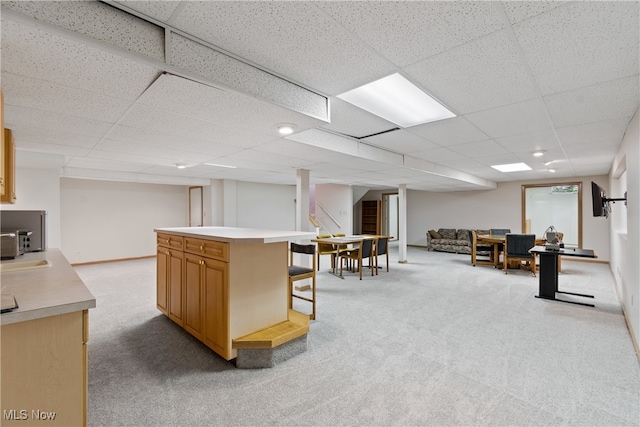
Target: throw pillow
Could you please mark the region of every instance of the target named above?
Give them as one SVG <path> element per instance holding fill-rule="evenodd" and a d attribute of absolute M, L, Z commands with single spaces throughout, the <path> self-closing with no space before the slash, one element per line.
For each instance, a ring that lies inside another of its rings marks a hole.
<path fill-rule="evenodd" d="M 431 238 L 434 239 L 438 239 L 442 238 L 440 234 L 439 234 L 434 230 L 429 230 L 428 233 L 429 233 Z"/>

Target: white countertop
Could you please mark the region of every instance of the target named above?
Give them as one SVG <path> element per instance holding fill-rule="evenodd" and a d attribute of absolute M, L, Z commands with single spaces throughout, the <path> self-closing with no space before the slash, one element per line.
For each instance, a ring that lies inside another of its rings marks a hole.
<path fill-rule="evenodd" d="M 286 241 L 294 241 L 315 238 L 316 232 L 268 230 L 246 228 L 228 227 L 176 227 L 172 228 L 157 228 L 153 231 L 164 233 L 180 235 L 232 243 L 270 243 Z"/>
<path fill-rule="evenodd" d="M 0 315 L 0 324 L 4 325 L 88 309 L 96 307 L 96 302 L 94 297 L 79 277 L 63 255 L 58 249 L 50 249 L 43 252 L 35 252 L 22 255 L 13 260 L 2 261 L 2 264 L 7 264 L 26 261 L 47 259 L 51 261 L 51 267 L 19 271 L 7 271 L 0 273 L 1 292 L 13 294 L 20 308 Z"/>

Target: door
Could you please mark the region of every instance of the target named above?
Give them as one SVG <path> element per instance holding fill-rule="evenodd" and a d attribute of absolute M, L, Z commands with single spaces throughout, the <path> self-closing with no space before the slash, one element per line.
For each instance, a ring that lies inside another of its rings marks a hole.
<path fill-rule="evenodd" d="M 228 267 L 227 263 L 210 259 L 204 259 L 204 276 L 203 281 L 204 305 L 203 309 L 204 317 L 204 343 L 229 361 L 232 350 L 229 346 L 228 330 L 227 295 Z"/>
<path fill-rule="evenodd" d="M 203 187 L 200 186 L 196 187 L 189 187 L 189 226 L 194 227 L 199 227 L 203 226 Z"/>

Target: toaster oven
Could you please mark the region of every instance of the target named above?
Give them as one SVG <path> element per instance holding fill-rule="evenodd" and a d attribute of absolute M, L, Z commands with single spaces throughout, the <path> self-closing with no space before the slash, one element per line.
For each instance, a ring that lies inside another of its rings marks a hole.
<path fill-rule="evenodd" d="M 30 251 L 30 237 L 32 232 L 28 230 L 4 230 L 0 232 L 0 259 L 11 259 Z"/>

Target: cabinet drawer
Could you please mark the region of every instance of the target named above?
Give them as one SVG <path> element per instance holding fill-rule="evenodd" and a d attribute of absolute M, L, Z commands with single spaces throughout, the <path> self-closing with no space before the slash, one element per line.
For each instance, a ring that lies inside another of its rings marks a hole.
<path fill-rule="evenodd" d="M 183 250 L 184 246 L 184 237 L 167 234 L 158 233 L 157 236 L 157 245 L 178 250 Z"/>
<path fill-rule="evenodd" d="M 209 240 L 189 238 L 185 238 L 185 251 L 221 261 L 228 262 L 229 260 L 229 255 L 228 243 L 220 242 Z"/>

